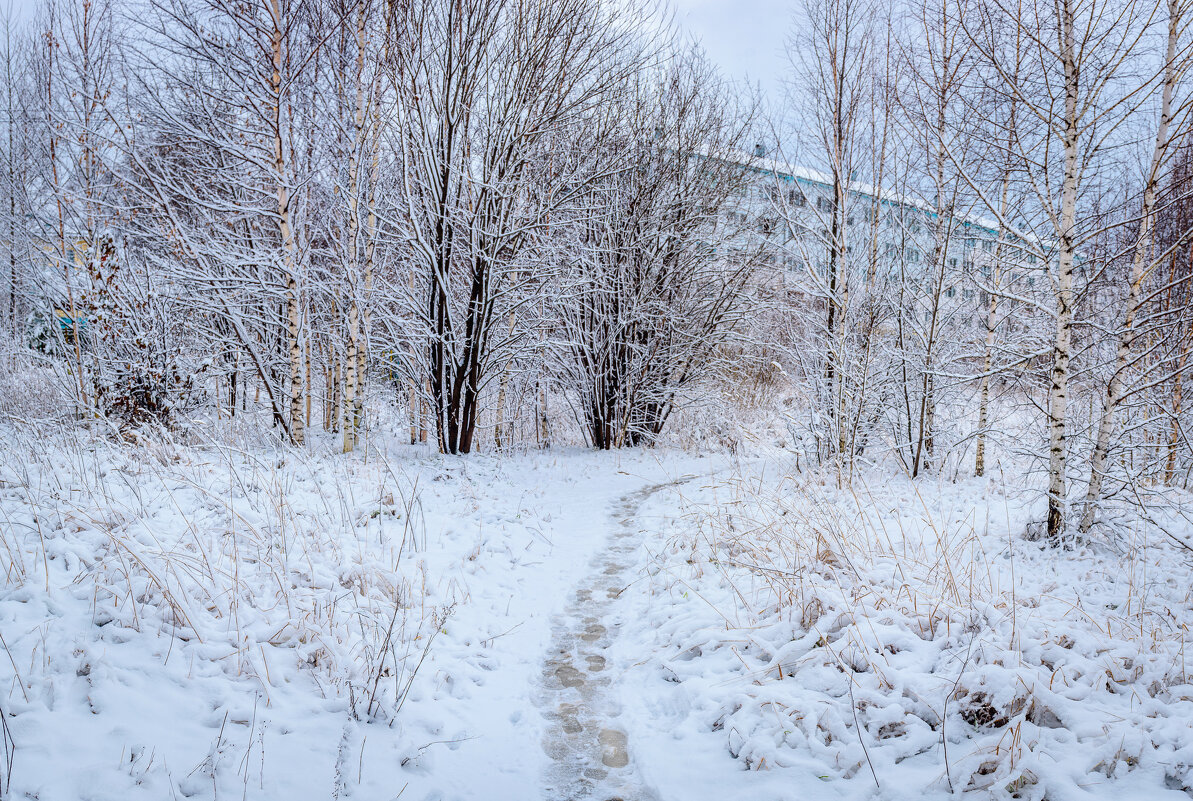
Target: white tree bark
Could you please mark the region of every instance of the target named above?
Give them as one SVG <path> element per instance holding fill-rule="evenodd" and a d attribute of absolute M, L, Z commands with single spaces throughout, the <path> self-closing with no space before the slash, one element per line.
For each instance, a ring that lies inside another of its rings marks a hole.
<path fill-rule="evenodd" d="M 1047 538 L 1056 543 L 1064 534 L 1067 503 L 1067 411 L 1069 396 L 1069 367 L 1072 345 L 1073 299 L 1073 277 L 1075 257 L 1075 232 L 1079 175 L 1080 131 L 1077 105 L 1079 76 L 1075 41 L 1073 0 L 1062 0 L 1059 4 L 1059 52 L 1063 75 L 1064 100 L 1062 145 L 1064 162 L 1060 204 L 1058 256 L 1055 289 L 1056 330 L 1053 351 L 1047 416 L 1049 438 Z"/>
<path fill-rule="evenodd" d="M 1115 427 L 1115 416 L 1124 395 L 1130 358 L 1136 336 L 1135 321 L 1140 308 L 1142 285 L 1155 265 L 1148 259 L 1153 240 L 1158 186 L 1174 140 L 1170 133 L 1173 97 L 1186 65 L 1177 61 L 1178 40 L 1182 21 L 1182 5 L 1185 0 L 1168 0 L 1168 21 L 1166 57 L 1161 89 L 1161 110 L 1149 167 L 1146 176 L 1137 234 L 1133 253 L 1123 320 L 1120 328 L 1113 372 L 1108 383 L 1091 460 L 1090 476 L 1078 531 L 1085 533 L 1092 527 L 1103 489 L 1110 446 Z"/>

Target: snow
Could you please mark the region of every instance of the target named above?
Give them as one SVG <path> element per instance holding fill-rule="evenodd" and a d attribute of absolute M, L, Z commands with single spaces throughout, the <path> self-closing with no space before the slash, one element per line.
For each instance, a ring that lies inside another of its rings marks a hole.
<path fill-rule="evenodd" d="M 652 625 L 622 648 L 655 655 L 635 669 L 624 684 L 626 708 L 637 709 L 637 754 L 655 785 L 694 784 L 734 798 L 924 798 L 964 791 L 1023 798 L 1182 798 L 1193 784 L 1193 688 L 1186 673 L 1184 646 L 1192 616 L 1188 553 L 1142 532 L 1121 553 L 1095 542 L 1061 554 L 1021 536 L 1040 510 L 1019 501 L 1013 482 L 972 480 L 933 486 L 890 477 L 844 492 L 769 467 L 742 471 L 735 487 L 710 482 L 679 503 L 686 513 L 658 508 L 665 520 L 652 540 L 652 594 L 638 600 L 639 614 L 652 616 Z M 672 755 L 695 750 L 699 758 L 677 761 Z"/>
<path fill-rule="evenodd" d="M 842 491 L 828 475 L 797 473 L 786 455 L 699 455 L 666 449 L 618 454 L 578 451 L 446 457 L 375 434 L 368 452 L 343 457 L 329 439 L 302 451 L 212 436 L 197 442 L 123 441 L 66 428 L 45 434 L 7 427 L 0 438 L 1 706 L 14 743 L 10 798 L 61 799 L 527 799 L 584 798 L 911 799 L 966 792 L 976 797 L 1173 799 L 1193 794 L 1193 688 L 1185 673 L 1185 643 L 1192 617 L 1188 555 L 1147 526 L 1057 552 L 1023 536 L 1040 511 L 1023 475 L 951 483 L 869 473 Z"/>
<path fill-rule="evenodd" d="M 0 486 L 8 582 L 0 593 L 0 627 L 6 651 L 0 677 L 8 691 L 3 703 L 17 745 L 11 796 L 43 799 L 217 797 L 231 794 L 255 798 L 522 798 L 547 767 L 539 742 L 547 725 L 532 702 L 552 623 L 609 531 L 609 509 L 619 497 L 703 461 L 683 455 L 660 464 L 651 454 L 595 455 L 576 451 L 503 458 L 450 458 L 395 444 L 366 458 L 172 447 L 146 448 L 34 438 L 5 431 Z M 377 680 L 378 654 L 388 649 L 387 668 Z M 403 701 L 403 689 L 429 646 Z"/>

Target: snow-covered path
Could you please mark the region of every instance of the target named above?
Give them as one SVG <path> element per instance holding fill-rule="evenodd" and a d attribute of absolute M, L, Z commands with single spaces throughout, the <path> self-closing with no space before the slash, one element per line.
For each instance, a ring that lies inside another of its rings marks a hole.
<path fill-rule="evenodd" d="M 600 665 L 601 645 L 612 644 L 617 615 L 635 599 L 607 595 L 633 581 L 647 562 L 640 504 L 677 475 L 719 469 L 719 459 L 683 454 L 558 452 L 464 462 L 396 447 L 372 460 L 239 454 L 176 448 L 159 461 L 118 445 L 96 448 L 79 467 L 58 443 L 27 442 L 0 466 L 28 465 L 24 473 L 0 469 L 0 544 L 19 556 L 23 579 L 0 587 L 0 626 L 5 642 L 0 682 L 9 689 L 1 707 L 17 743 L 14 796 L 54 801 L 170 798 L 343 799 L 438 801 L 551 801 L 588 796 L 598 785 L 543 749 L 568 722 L 557 715 L 564 696 L 543 682 L 544 664 L 567 635 L 572 637 L 575 669 L 593 680 L 583 718 L 593 739 L 584 746 L 608 782 L 630 780 L 624 798 L 650 799 L 632 790 L 636 731 L 614 707 L 636 655 Z M 202 599 L 186 607 L 183 632 L 169 599 Z M 368 711 L 359 698 L 375 689 L 387 702 Z M 131 548 L 139 560 L 132 572 L 120 559 Z M 220 584 L 223 576 L 240 576 L 232 590 Z"/>
<path fill-rule="evenodd" d="M 454 459 L 396 446 L 370 460 L 173 447 L 157 452 L 102 442 L 90 450 L 39 439 L 7 443 L 0 429 L 0 553 L 11 559 L 0 593 L 0 709 L 12 737 L 0 758 L 10 797 L 58 801 L 158 801 L 163 798 L 340 801 L 794 801 L 945 798 L 966 787 L 976 797 L 1188 799 L 1193 772 L 1192 697 L 1184 660 L 1189 611 L 1188 559 L 1167 542 L 1143 539 L 1122 555 L 1094 542 L 1064 558 L 1021 536 L 1033 510 L 986 481 L 938 484 L 875 475 L 857 496 L 753 461 L 661 451 L 606 455 L 572 451 Z M 1011 730 L 1024 733 L 1010 752 L 1003 742 Z"/>
<path fill-rule="evenodd" d="M 621 799 L 625 801 L 649 801 L 655 796 L 644 786 L 627 750 L 627 735 L 618 719 L 621 710 L 611 687 L 626 666 L 609 662 L 609 646 L 617 636 L 622 621 L 617 602 L 624 590 L 636 581 L 641 566 L 637 564 L 641 527 L 636 515 L 643 502 L 653 494 L 690 478 L 651 486 L 622 497 L 611 512 L 613 530 L 604 550 L 593 560 L 590 573 L 576 589 L 565 612 L 553 621 L 553 640 L 543 663 L 542 694 L 535 701 L 550 724 L 542 746 L 552 761 L 545 776 L 541 797 L 545 799 Z"/>
<path fill-rule="evenodd" d="M 430 743 L 412 750 L 400 772 L 402 797 L 426 801 L 561 801 L 572 799 L 653 801 L 638 785 L 633 729 L 619 720 L 623 678 L 644 654 L 613 658 L 606 649 L 624 653 L 620 642 L 639 627 L 629 620 L 617 630 L 636 598 L 615 593 L 633 582 L 634 592 L 647 590 L 642 578 L 649 556 L 643 546 L 654 534 L 638 508 L 663 498 L 679 482 L 726 467 L 720 459 L 673 454 L 660 461 L 653 455 L 580 455 L 522 462 L 505 474 L 512 485 L 534 488 L 517 501 L 521 522 L 511 521 L 509 510 L 487 514 L 475 560 L 464 562 L 463 597 L 421 671 L 401 720 L 409 743 Z"/>

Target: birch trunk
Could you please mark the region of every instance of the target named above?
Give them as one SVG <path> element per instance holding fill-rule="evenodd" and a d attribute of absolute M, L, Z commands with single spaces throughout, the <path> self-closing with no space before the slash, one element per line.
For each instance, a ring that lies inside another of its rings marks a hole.
<path fill-rule="evenodd" d="M 358 326 L 356 303 L 351 303 L 349 310 L 349 332 L 346 344 L 344 364 L 345 368 L 345 382 L 343 412 L 343 452 L 348 453 L 354 450 L 356 437 L 355 422 L 356 395 L 358 390 L 357 381 L 357 330 Z"/>
<path fill-rule="evenodd" d="M 1165 486 L 1171 486 L 1174 477 L 1176 456 L 1180 440 L 1180 433 L 1181 429 L 1179 420 L 1183 406 L 1183 374 L 1185 370 L 1189 351 L 1188 342 L 1182 345 L 1176 373 L 1173 380 L 1173 388 L 1172 397 L 1173 407 L 1171 411 L 1172 419 L 1167 452 L 1167 458 L 1164 477 Z"/>
<path fill-rule="evenodd" d="M 330 430 L 334 433 L 338 433 L 343 419 L 343 361 L 337 349 L 333 356 L 334 365 L 332 379 L 334 388 L 332 402 L 332 426 Z"/>
<path fill-rule="evenodd" d="M 1054 343 L 1048 406 L 1049 456 L 1048 511 L 1046 529 L 1047 539 L 1054 544 L 1059 544 L 1065 533 L 1065 511 L 1067 503 L 1067 420 L 1069 393 L 1069 366 L 1072 346 L 1073 288 L 1080 134 L 1077 103 L 1079 84 L 1074 25 L 1075 11 L 1070 0 L 1063 0 L 1060 5 L 1060 52 L 1064 78 L 1064 130 L 1062 138 L 1064 168 L 1061 192 L 1060 229 L 1055 297 L 1056 313 L 1056 334 Z"/>
<path fill-rule="evenodd" d="M 551 445 L 551 439 L 550 420 L 548 415 L 547 396 L 545 385 L 541 385 L 538 389 L 539 424 L 537 428 L 538 438 L 538 444 L 540 449 L 549 449 Z"/>
<path fill-rule="evenodd" d="M 980 387 L 980 396 L 978 426 L 975 459 L 975 476 L 982 477 L 985 471 L 986 431 L 989 421 L 989 409 L 990 387 L 997 320 L 998 294 L 1004 256 L 1006 232 L 1000 223 L 999 238 L 991 271 L 991 283 L 987 313 L 982 375 Z M 1004 173 L 999 200 L 1000 210 L 999 220 L 1005 220 L 1009 206 L 1008 201 L 1010 180 L 1009 173 Z"/>
<path fill-rule="evenodd" d="M 1136 335 L 1134 323 L 1141 304 L 1141 288 L 1151 269 L 1148 258 L 1153 236 L 1157 189 L 1171 142 L 1169 132 L 1172 110 L 1172 100 L 1179 73 L 1176 54 L 1181 12 L 1179 0 L 1168 0 L 1168 30 L 1166 60 L 1161 101 L 1161 112 L 1144 193 L 1138 234 L 1134 249 L 1124 318 L 1118 342 L 1113 372 L 1107 387 L 1094 450 L 1091 459 L 1091 471 L 1079 529 L 1084 534 L 1094 524 L 1096 508 L 1102 494 L 1111 439 L 1114 432 L 1115 414 L 1123 398 L 1130 356 Z"/>
<path fill-rule="evenodd" d="M 349 453 L 355 449 L 360 416 L 362 409 L 360 381 L 363 370 L 363 359 L 360 350 L 360 317 L 357 276 L 359 269 L 360 239 L 360 201 L 359 158 L 363 148 L 367 97 L 364 82 L 366 3 L 359 3 L 357 10 L 357 19 L 355 29 L 356 55 L 353 82 L 355 93 L 353 105 L 353 136 L 348 151 L 346 198 L 348 205 L 347 211 L 346 274 L 349 291 L 347 306 L 347 339 L 345 347 L 345 379 L 342 452 Z"/>
<path fill-rule="evenodd" d="M 504 408 L 508 386 L 509 374 L 509 365 L 508 362 L 502 372 L 499 383 L 499 387 L 496 410 L 496 419 L 494 428 L 495 448 L 502 449 L 504 445 L 502 430 L 505 424 L 504 413 Z"/>
<path fill-rule="evenodd" d="M 285 310 L 290 379 L 289 435 L 293 444 L 300 445 L 304 442 L 304 400 L 300 328 L 299 291 L 297 272 L 296 248 L 293 233 L 290 197 L 286 179 L 286 166 L 283 135 L 282 106 L 283 34 L 280 0 L 270 0 L 269 5 L 272 25 L 271 40 L 272 72 L 270 82 L 271 119 L 273 136 L 275 179 L 277 183 L 277 209 L 278 229 L 282 244 L 283 260 L 286 277 Z"/>
<path fill-rule="evenodd" d="M 505 417 L 504 412 L 509 382 L 509 377 L 513 359 L 511 355 L 504 363 L 499 383 L 499 389 L 496 406 L 496 420 L 494 432 L 496 448 L 500 449 L 506 444 L 503 440 L 503 428 L 505 424 Z M 511 338 L 515 328 L 516 318 L 515 311 L 510 311 L 508 318 L 508 326 Z"/>

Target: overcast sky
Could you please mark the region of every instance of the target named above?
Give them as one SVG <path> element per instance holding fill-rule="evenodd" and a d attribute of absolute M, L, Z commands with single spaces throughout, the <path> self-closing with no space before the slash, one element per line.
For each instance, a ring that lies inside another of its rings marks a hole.
<path fill-rule="evenodd" d="M 754 84 L 759 84 L 771 102 L 781 100 L 782 88 L 781 82 L 787 69 L 783 46 L 790 29 L 793 0 L 674 0 L 678 22 L 688 34 L 702 43 L 710 57 L 721 69 L 725 76 L 738 80 L 748 79 Z"/>
<path fill-rule="evenodd" d="M 725 76 L 737 80 L 749 79 L 752 84 L 759 84 L 770 100 L 779 101 L 782 94 L 781 81 L 788 66 L 782 47 L 790 30 L 792 11 L 795 4 L 793 0 L 671 0 L 681 29 L 701 43 Z M 0 0 L 0 11 L 11 10 L 18 19 L 31 17 L 39 0 Z"/>

